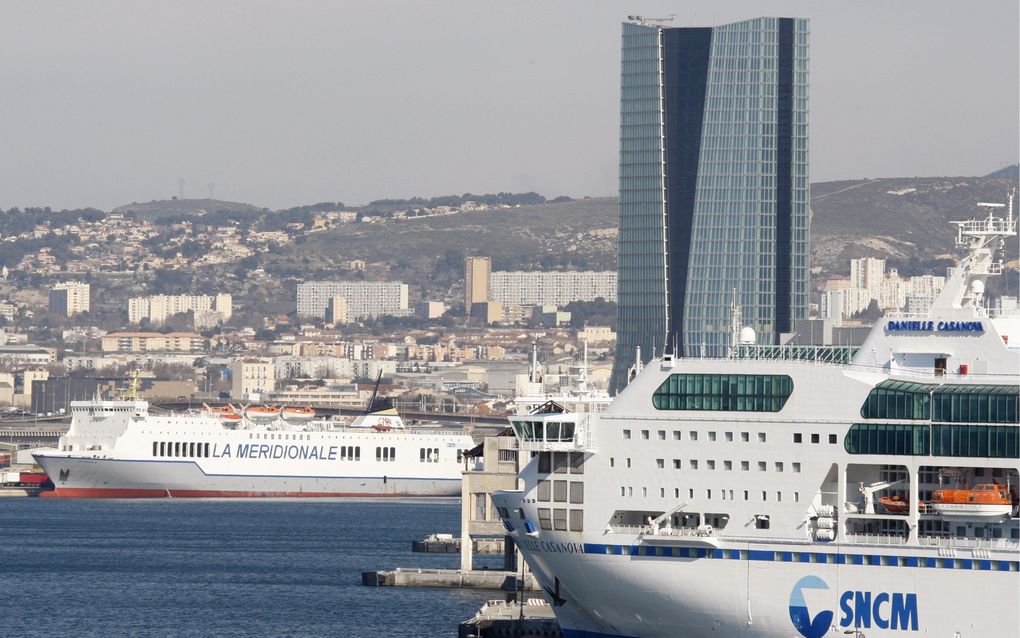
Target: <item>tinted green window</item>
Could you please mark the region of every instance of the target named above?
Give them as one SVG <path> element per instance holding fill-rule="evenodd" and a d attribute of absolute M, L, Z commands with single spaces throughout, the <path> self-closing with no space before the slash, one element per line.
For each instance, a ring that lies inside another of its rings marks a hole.
<path fill-rule="evenodd" d="M 900 381 L 885 381 L 872 389 L 861 410 L 861 417 L 872 419 L 896 419 L 931 420 L 935 422 L 964 423 L 1020 423 L 1020 390 L 1017 386 L 920 384 Z"/>
<path fill-rule="evenodd" d="M 932 425 L 932 454 L 938 456 L 954 456 L 998 458 L 1020 458 L 1020 428 L 1007 426 L 961 425 L 937 425 Z"/>
<path fill-rule="evenodd" d="M 866 423 L 852 425 L 844 440 L 844 447 L 849 454 L 913 455 L 928 455 L 931 437 L 928 425 Z"/>
<path fill-rule="evenodd" d="M 784 375 L 724 375 L 702 374 L 671 374 L 653 394 L 653 406 L 660 410 L 750 411 L 763 412 L 777 412 L 782 409 L 794 389 L 791 377 Z"/>
<path fill-rule="evenodd" d="M 885 381 L 872 389 L 866 401 L 861 409 L 861 416 L 865 418 L 886 419 L 930 419 L 931 413 L 930 386 L 912 383 L 896 381 Z"/>
<path fill-rule="evenodd" d="M 934 392 L 934 421 L 949 422 L 1004 423 L 1018 423 L 1018 405 L 1020 405 L 1020 389 L 1016 386 L 943 386 Z"/>

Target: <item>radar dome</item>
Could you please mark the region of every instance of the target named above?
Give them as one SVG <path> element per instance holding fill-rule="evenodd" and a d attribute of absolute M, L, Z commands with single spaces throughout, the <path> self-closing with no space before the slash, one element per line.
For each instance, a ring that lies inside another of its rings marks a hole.
<path fill-rule="evenodd" d="M 748 326 L 744 326 L 740 331 L 739 336 L 739 343 L 742 345 L 750 345 L 756 343 L 756 333 L 754 329 Z"/>
<path fill-rule="evenodd" d="M 983 281 L 979 280 L 973 280 L 970 287 L 972 292 L 976 295 L 983 295 L 985 289 L 985 285 Z"/>

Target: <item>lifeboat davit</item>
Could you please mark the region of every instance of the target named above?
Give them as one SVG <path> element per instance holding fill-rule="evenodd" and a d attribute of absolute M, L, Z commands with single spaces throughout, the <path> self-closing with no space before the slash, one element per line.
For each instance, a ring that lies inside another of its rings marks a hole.
<path fill-rule="evenodd" d="M 939 514 L 947 518 L 982 519 L 994 519 L 1005 518 L 1009 516 L 1013 507 L 1012 499 L 1007 487 L 997 484 L 980 484 L 971 489 L 956 489 L 938 490 L 934 492 L 931 501 L 932 508 Z"/>
<path fill-rule="evenodd" d="M 245 416 L 251 420 L 256 421 L 270 421 L 278 419 L 280 416 L 281 411 L 279 407 L 273 406 L 253 406 L 245 409 Z"/>
<path fill-rule="evenodd" d="M 284 420 L 291 421 L 305 421 L 313 419 L 315 417 L 316 413 L 314 409 L 309 407 L 286 407 L 282 409 L 282 416 Z"/>

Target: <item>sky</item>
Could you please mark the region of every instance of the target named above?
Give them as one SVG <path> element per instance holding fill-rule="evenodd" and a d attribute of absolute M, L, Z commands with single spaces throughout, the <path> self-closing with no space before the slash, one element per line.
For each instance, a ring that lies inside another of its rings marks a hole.
<path fill-rule="evenodd" d="M 579 197 L 616 194 L 618 169 L 620 24 L 629 14 L 673 18 L 673 26 L 709 26 L 768 14 L 811 19 L 811 181 L 880 177 L 983 174 L 1019 160 L 1020 62 L 1017 39 L 1020 5 L 1016 0 L 798 0 L 551 1 L 421 0 L 160 0 L 0 1 L 0 207 L 106 208 L 175 196 L 182 178 L 186 197 L 214 197 L 278 208 L 330 200 L 359 205 L 380 198 L 508 191 Z"/>

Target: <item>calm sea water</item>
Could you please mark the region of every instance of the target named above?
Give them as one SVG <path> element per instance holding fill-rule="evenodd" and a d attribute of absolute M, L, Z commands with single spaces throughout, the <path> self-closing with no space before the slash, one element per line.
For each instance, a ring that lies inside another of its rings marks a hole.
<path fill-rule="evenodd" d="M 496 591 L 363 587 L 360 571 L 401 567 L 457 567 L 458 555 L 413 554 L 409 542 L 433 532 L 459 532 L 460 500 L 186 500 L 67 500 L 0 498 L 0 633 L 9 636 L 277 636 L 422 637 L 455 636 L 457 623 L 471 616 L 486 599 L 500 597 Z M 498 566 L 499 557 L 476 557 L 476 565 Z"/>

